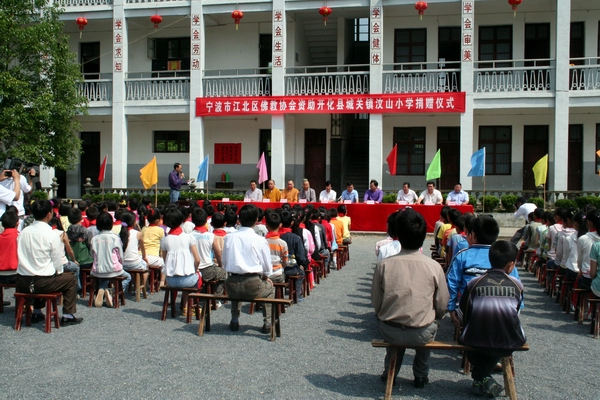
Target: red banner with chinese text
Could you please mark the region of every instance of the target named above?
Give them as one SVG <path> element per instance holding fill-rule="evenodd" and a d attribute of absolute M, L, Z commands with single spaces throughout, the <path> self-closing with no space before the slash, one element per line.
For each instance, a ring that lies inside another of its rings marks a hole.
<path fill-rule="evenodd" d="M 223 116 L 273 114 L 303 114 L 342 113 L 374 114 L 393 113 L 461 113 L 465 111 L 465 92 L 443 92 L 439 93 L 343 95 L 287 96 L 234 97 L 222 97 L 196 98 L 196 116 Z"/>
<path fill-rule="evenodd" d="M 241 143 L 214 143 L 214 164 L 241 164 Z"/>

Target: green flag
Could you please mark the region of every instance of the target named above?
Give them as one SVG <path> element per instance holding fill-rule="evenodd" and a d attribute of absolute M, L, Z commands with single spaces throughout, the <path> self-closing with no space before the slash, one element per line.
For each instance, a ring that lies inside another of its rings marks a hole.
<path fill-rule="evenodd" d="M 428 168 L 426 176 L 426 180 L 432 180 L 440 177 L 441 175 L 441 168 L 440 151 L 439 148 Z"/>

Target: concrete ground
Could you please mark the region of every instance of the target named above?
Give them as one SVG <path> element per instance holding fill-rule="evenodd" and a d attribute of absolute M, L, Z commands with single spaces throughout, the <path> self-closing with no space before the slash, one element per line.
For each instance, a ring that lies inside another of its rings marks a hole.
<path fill-rule="evenodd" d="M 213 313 L 212 331 L 199 338 L 196 334 L 197 322 L 187 325 L 182 317 L 159 321 L 163 294 L 156 294 L 138 303 L 128 298 L 127 305 L 119 309 L 87 308 L 85 299 L 79 300 L 77 315 L 84 318 L 82 325 L 63 327 L 45 335 L 42 323 L 14 332 L 14 300 L 10 289 L 5 296 L 13 302 L 0 317 L 0 351 L 3 361 L 0 367 L 0 398 L 88 399 L 93 398 L 169 399 L 173 398 L 234 399 L 377 399 L 383 397 L 384 385 L 379 378 L 383 368 L 384 349 L 371 348 L 371 338 L 381 338 L 370 301 L 372 271 L 375 263 L 374 245 L 384 235 L 356 235 L 351 248 L 351 261 L 340 271 L 333 271 L 302 304 L 292 306 L 282 317 L 282 337 L 271 343 L 267 335 L 261 334 L 262 315 L 241 315 L 239 332 L 230 332 L 227 326 L 230 317 L 229 304 Z M 600 342 L 589 334 L 589 322 L 579 325 L 546 296 L 529 273 L 523 273 L 522 279 L 526 289 L 526 307 L 520 316 L 532 350 L 515 355 L 517 393 L 521 399 L 599 399 L 596 374 L 600 365 Z M 471 379 L 460 372 L 460 355 L 456 352 L 434 352 L 431 359 L 430 383 L 422 390 L 413 388 L 411 366 L 414 351 L 408 350 L 393 394 L 396 399 L 462 399 L 470 397 Z M 437 339 L 451 341 L 453 329 L 450 319 L 444 318 Z M 423 247 L 428 250 L 431 241 L 429 237 Z"/>

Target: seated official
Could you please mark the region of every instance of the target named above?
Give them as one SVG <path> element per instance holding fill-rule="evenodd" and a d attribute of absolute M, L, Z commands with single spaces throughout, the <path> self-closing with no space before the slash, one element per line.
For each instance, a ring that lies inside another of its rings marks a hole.
<path fill-rule="evenodd" d="M 250 183 L 250 189 L 245 193 L 244 198 L 245 200 L 248 199 L 253 202 L 258 201 L 262 201 L 263 197 L 262 190 L 257 188 L 257 183 L 255 180 L 251 180 Z"/>
<path fill-rule="evenodd" d="M 441 193 L 439 190 L 435 189 L 435 185 L 433 181 L 429 181 L 431 182 L 427 182 L 427 189 L 421 193 L 417 200 L 417 204 L 430 204 L 441 205 L 443 202 L 443 198 Z"/>
<path fill-rule="evenodd" d="M 64 246 L 60 237 L 52 232 L 52 228 L 49 223 L 53 217 L 52 203 L 46 200 L 40 200 L 31 205 L 31 212 L 35 220 L 31 225 L 23 229 L 18 239 L 18 275 L 16 293 L 62 293 L 63 303 L 63 315 L 59 323 L 63 326 L 82 323 L 83 318 L 75 318 L 76 307 L 77 281 L 75 275 L 63 272 L 63 262 Z M 32 321 L 36 322 L 44 319 L 40 309 L 46 304 L 43 300 L 35 300 Z"/>
<path fill-rule="evenodd" d="M 398 192 L 396 202 L 398 203 L 402 202 L 406 202 L 408 204 L 414 204 L 417 200 L 418 198 L 414 190 L 410 189 L 410 183 L 406 182 L 403 183 L 403 188 L 399 191 Z"/>
<path fill-rule="evenodd" d="M 353 203 L 358 203 L 359 201 L 358 193 L 354 188 L 354 186 L 352 182 L 347 182 L 346 185 L 346 190 L 342 192 L 340 201 L 343 202 L 347 201 L 351 201 Z"/>
<path fill-rule="evenodd" d="M 294 183 L 292 180 L 288 180 L 286 187 L 287 188 L 282 191 L 281 199 L 285 199 L 289 202 L 298 202 L 299 190 L 294 187 Z"/>
<path fill-rule="evenodd" d="M 382 203 L 383 199 L 383 192 L 382 190 L 378 188 L 378 182 L 375 180 L 371 180 L 369 186 L 370 184 L 370 189 L 366 191 L 364 197 L 364 202 L 370 201 L 371 200 L 375 202 L 376 203 Z"/>
<path fill-rule="evenodd" d="M 267 181 L 267 188 L 264 193 L 263 199 L 269 199 L 271 203 L 272 202 L 280 202 L 282 195 L 281 191 L 277 188 L 275 187 L 275 183 L 272 179 Z"/>
<path fill-rule="evenodd" d="M 469 204 L 469 196 L 466 192 L 462 190 L 462 183 L 457 183 L 454 187 L 453 191 L 449 193 L 446 199 L 446 204 L 452 202 L 458 205 L 465 205 Z"/>
<path fill-rule="evenodd" d="M 336 192 L 332 189 L 332 185 L 330 181 L 326 181 L 325 184 L 325 188 L 322 192 L 321 190 L 319 197 L 319 201 L 324 202 L 335 202 L 337 198 Z"/>
<path fill-rule="evenodd" d="M 311 188 L 308 179 L 303 179 L 303 184 L 302 188 L 299 192 L 298 197 L 299 200 L 305 200 L 308 202 L 316 202 L 317 200 L 315 190 Z"/>

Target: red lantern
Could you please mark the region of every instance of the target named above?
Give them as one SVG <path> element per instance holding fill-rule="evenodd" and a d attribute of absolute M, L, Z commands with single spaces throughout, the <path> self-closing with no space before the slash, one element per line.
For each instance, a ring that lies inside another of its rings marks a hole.
<path fill-rule="evenodd" d="M 324 6 L 319 9 L 319 13 L 323 16 L 324 25 L 326 25 L 327 19 L 328 17 L 332 12 L 331 8 L 327 6 Z"/>
<path fill-rule="evenodd" d="M 82 32 L 84 28 L 88 23 L 88 20 L 84 17 L 80 17 L 76 19 L 76 22 L 79 27 L 80 33 L 80 39 L 82 36 Z"/>
<path fill-rule="evenodd" d="M 415 9 L 418 10 L 420 16 L 421 21 L 424 13 L 424 12 L 428 7 L 428 6 L 427 2 L 423 1 L 419 1 L 415 3 Z"/>
<path fill-rule="evenodd" d="M 516 17 L 516 14 L 518 7 L 522 2 L 522 0 L 508 0 L 508 3 L 511 5 L 514 12 L 514 17 Z"/>
<path fill-rule="evenodd" d="M 159 25 L 162 21 L 163 20 L 161 16 L 157 14 L 154 15 L 150 17 L 150 21 L 154 24 L 154 29 L 157 29 Z"/>
<path fill-rule="evenodd" d="M 241 19 L 243 18 L 244 14 L 243 12 L 239 10 L 236 10 L 232 12 L 231 16 L 235 21 L 236 26 L 236 30 L 238 30 L 238 27 Z"/>

